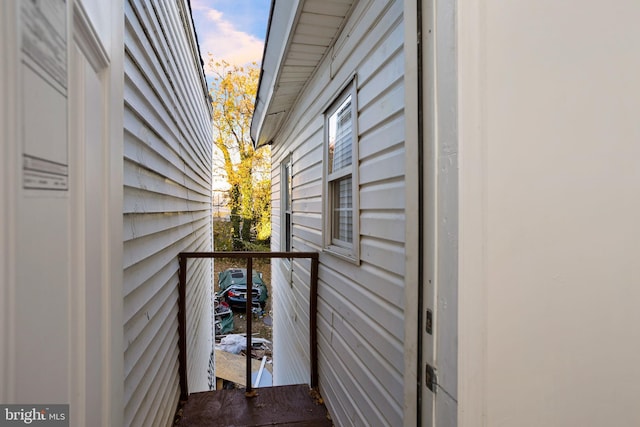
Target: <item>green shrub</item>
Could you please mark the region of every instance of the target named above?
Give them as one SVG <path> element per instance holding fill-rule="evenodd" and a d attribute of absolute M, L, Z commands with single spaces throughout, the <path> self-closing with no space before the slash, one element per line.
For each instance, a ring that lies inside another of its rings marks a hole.
<path fill-rule="evenodd" d="M 229 221 L 214 219 L 213 226 L 214 224 L 214 251 L 233 251 L 233 230 L 232 223 Z"/>

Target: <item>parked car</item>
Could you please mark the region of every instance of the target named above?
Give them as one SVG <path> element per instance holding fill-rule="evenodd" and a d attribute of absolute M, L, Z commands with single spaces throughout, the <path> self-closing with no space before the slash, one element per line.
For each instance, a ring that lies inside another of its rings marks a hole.
<path fill-rule="evenodd" d="M 247 270 L 243 268 L 231 268 L 219 273 L 219 290 L 218 294 L 219 298 L 227 303 L 232 309 L 237 310 L 244 311 L 246 307 L 247 281 Z M 263 311 L 265 307 L 268 296 L 268 290 L 262 278 L 262 273 L 253 270 L 252 280 L 253 284 L 252 295 L 252 309 L 258 311 Z"/>

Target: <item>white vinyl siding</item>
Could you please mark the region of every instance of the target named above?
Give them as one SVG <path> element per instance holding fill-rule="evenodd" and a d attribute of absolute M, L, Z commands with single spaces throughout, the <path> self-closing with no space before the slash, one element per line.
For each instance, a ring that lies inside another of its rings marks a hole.
<path fill-rule="evenodd" d="M 179 396 L 178 363 L 178 253 L 182 251 L 212 251 L 211 198 L 211 118 L 187 2 L 157 2 L 149 0 L 130 1 L 125 3 L 125 60 L 124 163 L 124 249 L 124 423 L 128 426 L 171 426 Z M 212 346 L 211 323 L 211 298 L 212 266 L 209 260 L 189 261 L 187 296 L 188 366 L 190 391 L 207 389 L 207 373 Z"/>
<path fill-rule="evenodd" d="M 404 365 L 404 310 L 405 226 L 405 210 L 404 171 L 404 74 L 402 2 L 384 1 L 361 1 L 356 6 L 331 52 L 321 63 L 298 100 L 272 147 L 273 164 L 278 165 L 291 152 L 294 158 L 292 237 L 295 251 L 322 251 L 326 244 L 323 190 L 326 162 L 325 112 L 337 100 L 352 77 L 358 75 L 354 91 L 357 118 L 355 139 L 358 144 L 352 158 L 358 176 L 352 196 L 360 204 L 353 222 L 360 228 L 353 238 L 358 244 L 360 265 L 324 252 L 320 255 L 318 316 L 320 390 L 330 410 L 335 424 L 343 426 L 364 425 L 403 425 Z M 273 261 L 273 271 L 275 331 L 286 330 L 285 334 L 274 333 L 274 381 L 279 384 L 308 382 L 308 266 L 302 262 L 293 262 L 293 286 L 289 288 L 285 263 Z M 281 167 L 273 167 L 273 234 L 281 232 Z M 272 250 L 280 250 L 281 239 L 272 239 Z"/>

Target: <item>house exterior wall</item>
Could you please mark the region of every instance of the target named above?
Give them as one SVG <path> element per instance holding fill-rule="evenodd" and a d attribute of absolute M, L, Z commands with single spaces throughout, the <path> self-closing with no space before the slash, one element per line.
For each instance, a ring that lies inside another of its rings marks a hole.
<path fill-rule="evenodd" d="M 124 206 L 123 210 L 124 270 L 124 425 L 170 425 L 179 397 L 178 372 L 178 287 L 178 253 L 182 251 L 212 251 L 211 172 L 211 116 L 187 2 L 156 2 L 142 0 L 125 2 L 125 54 L 124 165 Z M 188 379 L 190 392 L 208 390 L 209 359 L 212 352 L 211 301 L 212 265 L 210 260 L 189 261 L 187 292 L 187 315 Z"/>
<path fill-rule="evenodd" d="M 640 367 L 636 361 L 640 347 L 639 276 L 640 206 L 640 136 L 638 78 L 640 72 L 639 29 L 634 20 L 640 12 L 639 2 L 621 0 L 603 4 L 593 1 L 539 2 L 462 1 L 458 1 L 458 36 L 460 128 L 460 390 L 459 402 L 460 426 L 630 426 L 639 424 Z"/>
<path fill-rule="evenodd" d="M 0 2 L 0 138 L 0 359 L 0 402 L 22 404 L 69 404 L 71 425 L 113 426 L 130 425 L 171 425 L 178 397 L 177 292 L 177 253 L 182 250 L 211 250 L 211 127 L 205 87 L 187 2 L 106 2 L 98 0 L 73 0 L 50 2 L 9 1 Z M 211 347 L 211 266 L 205 262 L 191 267 L 189 333 L 191 389 L 206 388 Z"/>
<path fill-rule="evenodd" d="M 293 251 L 320 250 L 318 319 L 320 388 L 337 425 L 401 425 L 403 416 L 404 265 L 404 137 L 403 22 L 401 2 L 361 1 L 356 6 L 330 53 L 323 61 L 299 98 L 293 111 L 272 145 L 273 224 L 272 250 L 280 250 L 282 239 L 281 216 L 281 164 L 290 154 L 293 162 Z M 359 176 L 360 234 L 356 240 L 360 247 L 360 263 L 355 264 L 323 251 L 322 174 L 324 111 L 355 75 L 357 80 Z M 274 304 L 274 352 L 277 356 L 274 367 L 274 382 L 279 384 L 309 382 L 308 339 L 308 264 L 295 262 L 290 272 L 287 261 L 273 261 Z"/>

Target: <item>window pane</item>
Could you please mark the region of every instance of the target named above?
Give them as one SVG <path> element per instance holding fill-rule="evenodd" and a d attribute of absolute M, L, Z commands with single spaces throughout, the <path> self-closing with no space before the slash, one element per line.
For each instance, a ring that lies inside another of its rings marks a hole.
<path fill-rule="evenodd" d="M 329 160 L 328 165 L 330 173 L 351 165 L 352 159 L 352 125 L 351 96 L 349 96 L 329 118 Z"/>
<path fill-rule="evenodd" d="M 282 180 L 282 241 L 282 250 L 289 252 L 292 248 L 292 163 L 290 157 L 283 162 L 281 178 Z"/>
<path fill-rule="evenodd" d="M 353 210 L 352 187 L 352 180 L 351 176 L 334 181 L 332 184 L 333 189 L 332 222 L 332 237 L 339 240 L 350 243 L 353 241 Z"/>
<path fill-rule="evenodd" d="M 291 242 L 291 214 L 287 213 L 285 213 L 285 238 L 284 251 L 289 252 L 290 252 L 292 247 Z"/>
<path fill-rule="evenodd" d="M 286 211 L 291 212 L 292 210 L 292 184 L 291 167 L 291 163 L 288 163 L 285 167 L 284 171 L 285 173 L 284 180 L 285 178 L 285 184 L 284 205 Z"/>

